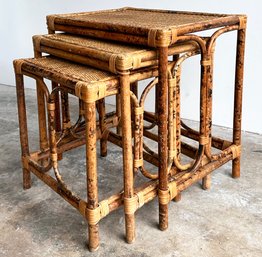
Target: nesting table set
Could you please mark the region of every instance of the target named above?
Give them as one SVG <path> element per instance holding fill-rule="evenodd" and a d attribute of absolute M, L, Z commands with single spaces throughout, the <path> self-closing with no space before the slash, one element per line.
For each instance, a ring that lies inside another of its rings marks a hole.
<path fill-rule="evenodd" d="M 229 161 L 233 160 L 232 175 L 235 179 L 240 176 L 241 134 L 241 117 L 246 19 L 246 15 L 230 15 L 158 10 L 150 10 L 127 7 L 113 10 L 53 15 L 47 16 L 48 34 L 33 37 L 35 58 L 14 60 L 15 69 L 23 171 L 23 183 L 25 190 L 31 186 L 31 172 L 43 181 L 79 211 L 88 222 L 89 249 L 94 252 L 99 246 L 98 224 L 101 219 L 123 205 L 125 216 L 127 242 L 132 243 L 135 238 L 135 211 L 157 196 L 159 201 L 159 228 L 164 231 L 168 226 L 168 205 L 171 200 L 179 201 L 181 192 L 202 178 L 204 189 L 210 188 L 210 173 Z M 215 44 L 218 37 L 230 31 L 237 31 L 237 41 L 234 98 L 233 141 L 230 141 L 212 136 L 212 111 L 213 67 Z M 180 81 L 181 65 L 186 59 L 199 54 L 201 59 L 200 104 L 200 119 L 199 131 L 192 129 L 180 119 Z M 100 155 L 106 157 L 108 141 L 123 148 L 123 191 L 101 201 L 98 197 L 97 154 L 96 143 L 100 139 Z M 82 199 L 67 186 L 59 169 L 59 164 L 65 151 L 78 147 L 86 144 L 86 169 L 87 199 Z M 23 79 L 25 75 L 36 80 L 40 147 L 35 153 L 29 150 L 25 96 Z M 74 125 L 70 118 L 69 94 L 79 98 L 79 117 Z M 155 89 L 155 113 L 144 111 L 145 100 L 149 92 Z M 105 98 L 112 95 L 116 96 L 116 110 L 112 113 L 106 113 Z M 134 187 L 134 178 L 139 171 L 149 180 L 139 188 Z M 152 78 L 151 82 L 146 86 L 141 95 L 138 94 L 139 81 Z M 158 148 L 157 153 L 145 144 L 144 137 L 157 142 Z M 154 173 L 145 167 L 145 161 L 158 167 L 158 174 Z M 182 136 L 198 142 L 198 148 L 182 141 Z M 204 30 L 215 29 L 209 37 L 200 35 Z M 181 161 L 182 154 L 190 157 L 191 161 L 187 163 Z M 52 81 L 52 91 L 47 87 L 46 80 Z M 218 152 L 214 153 L 211 148 L 217 148 Z"/>

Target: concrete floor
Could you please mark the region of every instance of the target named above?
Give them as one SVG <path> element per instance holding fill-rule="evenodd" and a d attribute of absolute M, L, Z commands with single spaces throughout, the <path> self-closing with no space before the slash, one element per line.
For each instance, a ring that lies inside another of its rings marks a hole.
<path fill-rule="evenodd" d="M 124 242 L 124 227 L 123 210 L 120 209 L 108 216 L 100 222 L 100 232 L 101 242 L 100 249 L 95 253 L 88 252 L 86 245 L 86 223 L 78 212 L 34 176 L 32 188 L 26 191 L 22 189 L 22 180 L 20 162 L 20 155 L 15 88 L 11 87 L 0 86 L 1 91 L 0 98 L 0 209 L 0 256 L 8 256 L 12 257 L 23 256 L 68 256 L 72 257 L 85 256 L 145 256 L 187 257 L 194 256 L 230 257 L 244 256 L 257 257 L 262 256 L 262 181 L 261 177 L 262 157 L 262 136 L 243 132 L 243 138 L 242 179 L 231 179 L 231 162 L 213 173 L 212 178 L 212 188 L 208 191 L 203 191 L 198 183 L 182 193 L 182 200 L 178 203 L 171 202 L 169 206 L 169 229 L 163 233 L 157 229 L 158 215 L 158 205 L 156 199 L 146 205 L 138 211 L 136 216 L 137 236 L 135 243 L 129 245 Z M 111 145 L 108 157 L 99 159 L 99 173 L 100 199 L 122 188 L 121 163 L 121 149 Z M 65 153 L 61 166 L 63 175 L 73 189 L 84 197 L 85 193 L 85 170 L 84 147 Z M 34 90 L 27 90 L 27 101 L 30 115 L 29 122 L 30 140 L 34 149 L 37 149 L 37 126 L 36 119 L 35 94 Z M 228 136 L 231 131 L 227 129 L 215 127 L 215 135 Z M 140 175 L 137 181 L 143 181 Z"/>

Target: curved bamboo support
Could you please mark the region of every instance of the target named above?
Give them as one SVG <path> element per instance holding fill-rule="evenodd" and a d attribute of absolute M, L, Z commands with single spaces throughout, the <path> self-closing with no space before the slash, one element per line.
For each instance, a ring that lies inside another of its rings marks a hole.
<path fill-rule="evenodd" d="M 210 160 L 218 160 L 221 156 L 220 154 L 214 155 L 211 154 L 211 134 L 212 112 L 212 92 L 213 64 L 213 60 L 214 46 L 216 41 L 219 36 L 225 33 L 238 29 L 238 25 L 228 26 L 218 30 L 210 37 L 206 44 L 202 43 L 200 38 L 196 36 L 187 36 L 179 37 L 179 41 L 183 41 L 187 39 L 196 40 L 200 47 L 202 54 L 202 59 L 201 63 L 202 67 L 202 77 L 203 81 L 202 85 L 205 85 L 206 89 L 202 90 L 205 95 L 204 99 L 205 111 L 204 109 L 206 119 L 204 127 L 202 125 L 202 130 L 206 131 L 205 132 L 204 138 L 208 140 L 203 140 L 208 142 L 205 146 L 205 153 Z"/>
<path fill-rule="evenodd" d="M 212 155 L 211 151 L 212 139 L 212 135 L 211 131 L 212 127 L 212 105 L 213 73 L 213 64 L 214 46 L 216 41 L 219 36 L 227 32 L 232 31 L 238 29 L 237 24 L 232 26 L 228 26 L 218 30 L 207 40 L 205 44 L 202 41 L 198 36 L 192 35 L 180 37 L 182 41 L 186 39 L 196 40 L 200 47 L 201 51 L 201 99 L 200 101 L 202 113 L 201 112 L 202 121 L 200 118 L 200 133 L 199 142 L 203 141 L 202 142 L 204 146 L 204 152 L 210 161 L 214 160 L 218 160 L 223 154 L 219 153 L 219 154 Z M 206 189 L 210 187 L 210 177 L 205 177 L 203 180 L 203 188 Z"/>
<path fill-rule="evenodd" d="M 55 97 L 57 93 L 58 92 L 63 90 L 63 88 L 61 87 L 57 87 L 52 90 L 52 91 L 49 96 L 48 103 L 48 117 L 49 129 L 50 159 L 51 159 L 54 172 L 56 178 L 59 186 L 63 193 L 67 195 L 67 197 L 76 201 L 79 201 L 80 199 L 75 193 L 70 190 L 64 181 L 62 177 L 58 168 L 58 162 L 57 143 L 56 136 L 55 115 L 56 108 L 55 103 Z"/>
<path fill-rule="evenodd" d="M 206 144 L 205 150 L 205 153 L 207 157 L 211 160 L 217 160 L 222 157 L 220 153 L 216 154 L 212 154 L 211 149 L 212 126 L 212 101 L 213 81 L 213 66 L 214 52 L 214 48 L 217 38 L 221 35 L 228 32 L 238 29 L 238 25 L 234 25 L 232 26 L 228 26 L 218 30 L 211 36 L 207 42 L 207 51 L 210 61 L 209 67 L 209 71 L 206 82 L 207 84 L 208 93 L 207 98 L 208 103 L 207 104 L 207 119 L 209 124 L 208 131 L 209 142 L 207 146 Z"/>
<path fill-rule="evenodd" d="M 135 117 L 135 124 L 134 145 L 134 172 L 137 173 L 137 170 L 140 170 L 142 174 L 146 177 L 150 179 L 157 179 L 159 175 L 155 174 L 152 174 L 148 171 L 145 168 L 143 162 L 143 145 L 144 147 L 143 138 L 143 106 L 144 102 L 143 101 L 139 103 L 137 98 L 135 94 L 131 91 L 130 94 L 132 101 L 133 101 Z M 145 91 L 149 92 L 150 90 L 154 85 L 154 83 L 150 83 L 148 87 L 146 87 Z M 143 99 L 144 99 L 147 94 L 144 90 Z"/>
<path fill-rule="evenodd" d="M 47 86 L 43 80 L 43 79 L 37 76 L 30 73 L 30 75 L 29 76 L 36 80 L 38 89 L 41 90 L 41 91 L 46 102 L 50 95 L 49 90 Z M 37 162 L 30 159 L 28 161 L 30 164 L 31 165 L 37 169 L 42 173 L 46 173 L 47 172 L 51 169 L 52 165 L 51 159 L 49 157 L 49 159 L 46 163 L 46 161 L 43 163 L 44 165 L 37 163 Z M 43 152 L 47 149 L 41 149 L 41 152 Z M 50 126 L 49 123 L 48 126 Z M 26 74 L 28 73 L 23 73 Z"/>
<path fill-rule="evenodd" d="M 178 158 L 177 147 L 176 148 L 177 143 L 177 139 L 176 134 L 178 124 L 177 123 L 176 110 L 177 102 L 177 98 L 176 96 L 178 92 L 177 91 L 179 90 L 179 86 L 177 82 L 177 73 L 181 66 L 184 61 L 192 56 L 198 54 L 198 51 L 193 51 L 195 52 L 190 52 L 183 55 L 176 61 L 174 66 L 172 68 L 169 73 L 169 92 L 168 96 L 169 100 L 168 99 L 169 107 L 168 117 L 169 125 L 168 129 L 169 133 L 169 163 L 174 163 L 177 169 L 181 170 L 179 171 L 187 170 L 193 167 L 195 162 L 193 161 L 187 164 L 181 164 Z"/>
<path fill-rule="evenodd" d="M 40 165 L 40 164 L 33 160 L 29 159 L 28 162 L 31 165 L 42 173 L 47 173 L 52 167 L 52 162 L 50 158 L 49 158 L 48 162 L 45 165 L 45 166 Z"/>
<path fill-rule="evenodd" d="M 155 78 L 154 80 L 150 82 L 144 90 L 141 95 L 140 101 L 139 102 L 135 94 L 131 91 L 130 94 L 131 98 L 134 103 L 135 121 L 135 125 L 134 146 L 134 168 L 135 170 L 139 169 L 144 176 L 150 179 L 156 179 L 158 178 L 158 174 L 153 174 L 146 170 L 143 164 L 143 145 L 144 147 L 143 138 L 143 115 L 144 105 L 146 97 L 152 88 L 157 84 L 159 78 Z"/>
<path fill-rule="evenodd" d="M 223 34 L 229 32 L 233 31 L 238 29 L 238 25 L 233 25 L 231 26 L 227 26 L 218 30 L 215 32 L 213 34 L 207 42 L 207 51 L 210 56 L 212 54 L 214 45 L 218 37 Z"/>
<path fill-rule="evenodd" d="M 84 118 L 84 113 L 82 100 L 79 99 L 79 111 L 78 118 L 74 125 L 73 124 L 70 128 L 69 126 L 69 131 L 71 135 L 75 138 L 82 139 L 80 138 L 84 138 L 84 135 L 78 135 L 77 132 L 78 129 L 85 124 L 85 122 L 83 118 Z"/>

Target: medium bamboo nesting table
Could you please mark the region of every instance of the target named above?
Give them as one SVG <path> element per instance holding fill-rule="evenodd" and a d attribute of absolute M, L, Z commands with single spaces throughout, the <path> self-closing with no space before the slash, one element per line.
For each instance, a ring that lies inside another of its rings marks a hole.
<path fill-rule="evenodd" d="M 157 48 L 159 55 L 158 108 L 158 135 L 159 171 L 159 225 L 161 230 L 165 230 L 168 226 L 168 203 L 173 190 L 168 173 L 168 136 L 167 132 L 168 128 L 167 124 L 168 118 L 167 102 L 168 98 L 168 74 L 167 70 L 168 60 L 168 47 L 176 43 L 184 42 L 190 40 L 194 41 L 199 45 L 201 54 L 201 83 L 200 106 L 200 125 L 199 132 L 187 129 L 185 133 L 190 134 L 190 136 L 198 139 L 199 145 L 194 163 L 187 170 L 185 176 L 193 176 L 198 172 L 199 178 L 204 178 L 204 183 L 207 187 L 210 181 L 208 174 L 213 170 L 230 160 L 233 160 L 233 164 L 232 177 L 240 177 L 241 122 L 242 97 L 243 81 L 244 57 L 246 26 L 246 15 L 232 15 L 189 12 L 158 10 L 153 10 L 133 8 L 128 7 L 112 10 L 77 13 L 61 15 L 51 15 L 47 17 L 47 21 L 49 32 L 61 31 L 69 33 L 92 36 L 93 37 L 107 39 Z M 235 79 L 234 114 L 233 129 L 233 140 L 224 144 L 212 138 L 211 128 L 212 120 L 212 87 L 213 55 L 212 50 L 218 37 L 225 33 L 231 31 L 237 31 L 237 49 Z M 210 29 L 217 29 L 211 36 L 207 37 L 207 41 L 198 34 L 193 33 L 206 31 Z M 211 147 L 212 145 L 221 149 L 220 154 L 212 154 Z M 180 167 L 174 162 L 174 168 L 180 171 Z M 129 152 L 131 153 L 131 146 Z"/>
<path fill-rule="evenodd" d="M 67 60 L 101 69 L 118 75 L 120 79 L 120 87 L 122 103 L 118 104 L 117 111 L 121 110 L 122 115 L 118 114 L 122 121 L 120 123 L 123 128 L 122 137 L 110 133 L 108 140 L 118 145 L 123 147 L 124 170 L 124 202 L 126 217 L 126 237 L 128 242 L 132 242 L 135 237 L 135 220 L 134 215 L 139 206 L 133 204 L 138 201 L 136 190 L 134 184 L 133 174 L 136 174 L 140 170 L 145 177 L 153 180 L 158 178 L 158 174 L 153 174 L 149 171 L 145 169 L 143 159 L 157 165 L 158 161 L 155 152 L 153 155 L 151 149 L 144 153 L 143 148 L 147 148 L 143 141 L 143 137 L 154 138 L 158 136 L 149 132 L 141 122 L 140 116 L 154 124 L 157 113 L 150 115 L 144 111 L 144 106 L 145 100 L 149 92 L 157 83 L 157 78 L 149 84 L 143 92 L 140 101 L 137 92 L 137 81 L 130 84 L 130 71 L 137 73 L 137 80 L 142 77 L 144 72 L 143 68 L 151 69 L 158 64 L 157 53 L 155 49 L 131 45 L 127 44 L 123 45 L 119 42 L 105 41 L 100 39 L 85 37 L 62 33 L 58 34 L 41 35 L 33 37 L 35 56 L 39 58 L 43 53 L 52 55 Z M 199 47 L 197 43 L 189 40 L 189 41 L 175 44 L 168 49 L 168 55 L 173 56 L 179 61 L 179 54 L 184 57 L 177 63 L 170 64 L 169 76 L 170 93 L 178 83 L 175 82 L 180 80 L 175 78 L 179 75 L 174 70 L 179 68 L 182 62 L 189 57 L 193 55 L 199 54 Z M 174 136 L 173 130 L 173 125 L 179 122 L 179 116 L 174 117 L 177 122 L 173 122 L 173 115 L 170 116 L 170 144 L 173 140 Z M 102 156 L 106 155 L 106 140 L 102 138 L 100 140 L 102 152 Z M 175 109 L 177 114 L 180 112 L 175 101 L 170 104 L 171 114 Z M 132 141 L 131 124 L 133 122 L 134 145 L 133 158 L 132 154 Z M 66 118 L 63 127 L 67 127 L 70 119 Z M 170 149 L 174 152 L 174 144 L 170 145 Z M 130 101 L 133 106 L 134 113 L 130 108 Z M 130 93 L 130 86 L 135 93 Z M 104 110 L 104 102 L 100 108 Z M 135 117 L 131 123 L 132 115 Z M 179 99 L 178 93 L 175 99 Z"/>

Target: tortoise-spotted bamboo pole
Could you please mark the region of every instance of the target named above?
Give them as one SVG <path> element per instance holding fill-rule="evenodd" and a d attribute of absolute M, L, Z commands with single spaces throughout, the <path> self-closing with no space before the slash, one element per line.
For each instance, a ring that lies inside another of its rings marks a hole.
<path fill-rule="evenodd" d="M 176 93 L 174 97 L 176 97 L 176 105 L 173 110 L 175 110 L 176 120 L 176 125 L 175 130 L 176 128 L 176 134 L 174 135 L 176 138 L 176 142 L 177 144 L 173 147 L 176 147 L 177 151 L 177 158 L 180 162 L 181 156 L 181 134 L 180 121 L 181 117 L 180 112 L 181 112 L 180 103 L 180 97 L 181 99 L 180 92 L 180 88 L 181 70 L 181 66 L 179 66 L 175 75 L 176 77 L 176 89 L 175 91 Z M 181 192 L 178 192 L 174 199 L 172 199 L 176 202 L 179 202 L 181 199 Z M 173 57 L 173 61 L 176 62 L 179 60 L 179 55 L 174 55 Z"/>
<path fill-rule="evenodd" d="M 126 213 L 126 208 L 127 210 L 129 200 L 134 197 L 134 192 L 133 169 L 132 146 L 132 139 L 131 116 L 131 106 L 130 91 L 130 87 L 129 72 L 121 74 L 120 78 L 120 82 L 121 88 L 120 87 L 121 109 L 121 115 L 123 135 L 122 136 L 123 158 L 124 183 L 124 197 L 125 213 L 126 235 L 126 241 L 131 244 L 135 238 L 135 217 L 134 213 Z"/>
<path fill-rule="evenodd" d="M 244 63 L 245 42 L 246 30 L 246 26 L 242 29 L 238 30 L 237 41 L 236 64 L 235 85 L 234 106 L 234 110 L 233 133 L 233 143 L 238 146 L 242 145 L 241 144 L 241 127 L 242 105 L 242 101 L 243 85 Z M 240 177 L 240 156 L 233 160 L 232 171 L 232 178 L 236 178 Z"/>
<path fill-rule="evenodd" d="M 24 83 L 23 79 L 23 75 L 16 72 L 15 77 L 16 75 L 16 86 L 17 100 L 18 114 L 19 124 L 20 134 L 21 150 L 23 169 L 23 188 L 28 190 L 31 186 L 31 177 L 30 172 L 28 166 L 27 168 L 23 159 L 24 158 L 29 155 L 28 133 L 27 124 L 26 107 L 25 102 Z"/>
<path fill-rule="evenodd" d="M 97 173 L 97 166 L 96 143 L 96 108 L 95 103 L 85 103 L 85 110 L 86 132 L 86 164 L 87 186 L 87 207 L 90 209 L 94 209 L 98 207 L 98 196 Z M 88 223 L 89 241 L 89 247 L 90 251 L 96 251 L 99 246 L 99 233 L 98 228 L 99 230 L 98 224 L 92 225 Z"/>
<path fill-rule="evenodd" d="M 38 118 L 39 134 L 39 138 L 40 150 L 43 151 L 48 148 L 47 128 L 47 127 L 46 120 L 47 122 L 46 113 L 46 105 L 45 100 L 44 93 L 42 90 L 40 85 L 39 84 L 39 80 L 36 80 L 37 101 L 38 111 Z M 35 43 L 34 44 L 34 56 L 35 58 L 39 58 L 42 57 L 42 53 L 38 50 Z M 44 165 L 47 161 L 48 160 L 42 160 L 42 165 Z M 43 80 L 42 77 L 41 80 Z"/>
<path fill-rule="evenodd" d="M 64 91 L 61 91 L 61 99 L 62 115 L 62 128 L 63 130 L 71 127 L 70 116 L 69 108 L 69 104 L 68 93 Z"/>
<path fill-rule="evenodd" d="M 107 138 L 105 134 L 106 128 L 106 116 L 105 103 L 105 99 L 101 99 L 99 100 L 98 101 L 98 107 L 99 119 L 99 123 L 101 131 L 102 136 L 100 140 L 100 155 L 103 157 L 107 156 Z"/>
<path fill-rule="evenodd" d="M 118 117 L 119 121 L 118 125 L 116 129 L 117 134 L 122 135 L 122 131 L 121 116 L 121 100 L 120 95 L 117 94 L 116 97 L 116 113 Z"/>
<path fill-rule="evenodd" d="M 158 115 L 158 143 L 159 165 L 158 169 L 159 173 L 159 190 L 168 191 L 168 169 L 167 164 L 168 160 L 167 141 L 167 90 L 168 84 L 167 86 L 168 73 L 167 69 L 168 65 L 168 47 L 159 47 L 159 68 L 158 101 L 158 109 L 157 107 Z M 168 226 L 168 204 L 162 204 L 159 197 L 159 226 L 160 230 L 165 230 Z"/>
<path fill-rule="evenodd" d="M 131 83 L 130 88 L 131 91 L 133 92 L 137 99 L 138 99 L 138 82 L 133 82 L 135 83 Z M 132 121 L 136 120 L 135 119 L 135 116 L 134 111 L 131 113 L 132 117 Z M 134 106 L 133 102 L 131 102 L 132 110 L 134 110 Z M 134 131 L 134 128 L 133 129 Z"/>
<path fill-rule="evenodd" d="M 208 57 L 210 61 L 210 66 L 209 64 L 208 69 L 207 79 L 206 81 L 208 93 L 207 96 L 207 111 L 206 116 L 207 114 L 206 120 L 207 118 L 208 133 L 209 141 L 205 148 L 206 151 L 211 152 L 212 140 L 212 108 L 213 88 L 213 80 L 214 60 L 214 46 L 210 46 L 212 47 L 212 50 L 209 56 Z M 211 185 L 211 173 L 202 179 L 202 189 L 206 190 L 210 189 Z"/>

